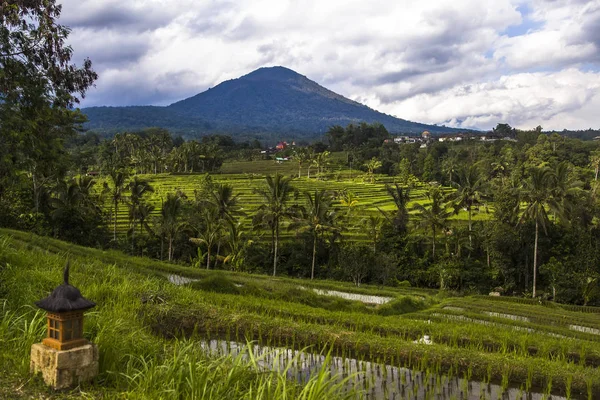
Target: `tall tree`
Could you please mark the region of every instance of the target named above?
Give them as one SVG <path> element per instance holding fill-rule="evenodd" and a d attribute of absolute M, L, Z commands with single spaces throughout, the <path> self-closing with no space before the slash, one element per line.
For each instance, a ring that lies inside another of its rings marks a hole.
<path fill-rule="evenodd" d="M 378 208 L 380 212 L 394 228 L 399 233 L 405 233 L 408 225 L 409 219 L 408 205 L 411 198 L 411 191 L 409 187 L 403 187 L 396 183 L 394 186 L 386 185 L 386 191 L 392 198 L 396 207 L 396 213 L 392 217 L 386 212 Z"/>
<path fill-rule="evenodd" d="M 324 151 L 314 155 L 314 159 L 313 157 L 312 162 L 317 168 L 317 172 L 320 176 L 324 171 L 326 166 L 328 165 L 329 161 L 330 152 L 328 151 Z"/>
<path fill-rule="evenodd" d="M 118 213 L 119 203 L 123 202 L 125 198 L 126 184 L 127 174 L 122 170 L 112 170 L 109 175 L 109 180 L 110 184 L 108 187 L 108 189 L 113 207 L 113 222 L 114 226 L 113 233 L 113 240 L 116 241 L 117 237 L 117 227 Z"/>
<path fill-rule="evenodd" d="M 457 155 L 453 153 L 454 154 L 449 154 L 443 158 L 441 165 L 442 172 L 448 176 L 448 180 L 452 183 L 456 174 L 459 170 L 460 165 L 459 160 Z"/>
<path fill-rule="evenodd" d="M 536 296 L 538 254 L 538 249 L 539 227 L 541 226 L 545 233 L 547 233 L 547 225 L 549 224 L 548 209 L 559 214 L 563 211 L 560 203 L 552 196 L 552 171 L 547 167 L 532 167 L 529 171 L 529 177 L 524 182 L 520 192 L 520 199 L 526 204 L 518 223 L 521 224 L 526 221 L 532 221 L 535 225 L 535 230 L 533 264 L 533 284 L 532 297 Z"/>
<path fill-rule="evenodd" d="M 214 206 L 206 205 L 201 209 L 201 219 L 196 230 L 197 237 L 193 238 L 190 238 L 190 241 L 198 245 L 205 245 L 207 249 L 206 255 L 207 259 L 206 264 L 206 270 L 210 269 L 211 261 L 211 255 L 214 245 L 219 242 L 222 229 L 222 221 L 218 219 Z"/>
<path fill-rule="evenodd" d="M 363 165 L 366 167 L 370 182 L 374 182 L 375 181 L 374 172 L 382 166 L 382 162 L 375 157 L 372 157 L 368 162 Z"/>
<path fill-rule="evenodd" d="M 298 163 L 298 178 L 301 178 L 301 174 L 302 168 L 303 165 L 308 162 L 309 164 L 311 161 L 311 157 L 309 149 L 305 147 L 301 148 L 296 148 L 293 153 L 295 161 Z"/>
<path fill-rule="evenodd" d="M 273 247 L 273 276 L 276 276 L 277 266 L 278 246 L 279 240 L 280 226 L 283 219 L 288 217 L 289 213 L 287 204 L 289 200 L 290 196 L 293 192 L 293 188 L 291 184 L 292 178 L 281 175 L 278 172 L 274 177 L 270 175 L 265 176 L 265 186 L 254 191 L 261 196 L 265 203 L 259 209 L 256 218 L 264 223 L 269 225 L 272 231 Z"/>
<path fill-rule="evenodd" d="M 448 220 L 451 214 L 447 209 L 444 199 L 443 193 L 440 187 L 436 186 L 431 186 L 427 192 L 427 196 L 430 202 L 428 205 L 419 204 L 415 204 L 414 209 L 418 211 L 420 219 L 419 220 L 418 225 L 426 229 L 431 230 L 432 236 L 432 258 L 435 259 L 436 241 L 436 234 L 438 230 L 446 228 Z"/>
<path fill-rule="evenodd" d="M 0 133 L 0 202 L 8 190 L 5 186 L 21 171 L 27 171 L 33 187 L 33 204 L 36 213 L 40 211 L 40 199 L 43 193 L 48 193 L 48 184 L 62 179 L 65 174 L 64 162 L 67 157 L 62 144 L 66 138 L 73 136 L 80 125 L 85 119 L 81 113 L 73 108 L 97 78 L 89 60 L 85 60 L 81 68 L 71 63 L 72 48 L 65 45 L 69 32 L 68 28 L 57 23 L 62 9 L 54 0 L 12 0 L 3 2 L 0 9 Z"/>
<path fill-rule="evenodd" d="M 217 239 L 217 251 L 215 260 L 215 268 L 219 258 L 222 239 L 221 234 L 225 232 L 227 225 L 235 223 L 235 218 L 245 215 L 238 202 L 239 195 L 233 195 L 233 186 L 226 184 L 216 184 L 210 192 L 209 202 L 213 207 L 217 224 L 220 229 L 215 230 L 219 236 Z"/>
<path fill-rule="evenodd" d="M 319 191 L 317 188 L 313 193 L 305 192 L 306 202 L 306 206 L 299 208 L 299 212 L 295 218 L 295 221 L 290 225 L 289 229 L 294 229 L 301 233 L 308 232 L 312 235 L 313 243 L 311 274 L 311 279 L 314 279 L 314 275 L 316 258 L 317 243 L 319 236 L 326 232 L 334 232 L 339 229 L 335 226 L 336 216 L 335 211 L 331 209 L 332 195 L 327 191 Z"/>
<path fill-rule="evenodd" d="M 168 242 L 168 260 L 172 261 L 174 250 L 173 243 L 177 235 L 185 226 L 185 222 L 182 221 L 183 207 L 183 201 L 180 193 L 167 193 L 167 199 L 163 202 L 160 217 L 161 244 L 165 236 Z"/>
<path fill-rule="evenodd" d="M 459 210 L 465 208 L 468 214 L 469 244 L 472 245 L 472 219 L 473 207 L 480 205 L 485 194 L 485 181 L 475 165 L 471 165 L 461 168 L 458 172 L 456 181 L 452 182 L 453 186 L 457 189 L 453 196 L 453 200 L 455 201 L 455 213 L 458 214 Z"/>
<path fill-rule="evenodd" d="M 129 182 L 128 187 L 130 195 L 129 198 L 129 218 L 131 227 L 132 251 L 134 250 L 135 240 L 135 234 L 137 222 L 141 219 L 142 213 L 146 210 L 141 210 L 144 196 L 155 191 L 153 187 L 146 181 L 134 175 L 134 178 Z"/>

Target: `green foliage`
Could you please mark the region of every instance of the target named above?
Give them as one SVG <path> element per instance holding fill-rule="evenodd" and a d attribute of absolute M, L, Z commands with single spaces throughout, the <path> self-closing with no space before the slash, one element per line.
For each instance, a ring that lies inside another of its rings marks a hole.
<path fill-rule="evenodd" d="M 425 300 L 421 298 L 417 298 L 412 296 L 403 296 L 383 305 L 379 309 L 378 307 L 377 313 L 384 316 L 395 315 L 400 315 L 414 312 L 426 309 L 431 306 L 431 302 Z"/>
<path fill-rule="evenodd" d="M 216 275 L 211 275 L 199 281 L 192 284 L 192 288 L 193 287 L 200 290 L 216 292 L 219 293 L 236 294 L 240 292 L 233 282 L 223 275 L 221 274 L 214 274 Z"/>

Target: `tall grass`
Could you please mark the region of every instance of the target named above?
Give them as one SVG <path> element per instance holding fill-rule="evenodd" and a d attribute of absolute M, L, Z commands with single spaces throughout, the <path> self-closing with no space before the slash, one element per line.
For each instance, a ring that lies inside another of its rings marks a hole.
<path fill-rule="evenodd" d="M 142 311 L 145 302 L 163 298 L 173 298 L 177 289 L 160 279 L 151 277 L 145 278 L 137 273 L 122 270 L 115 265 L 87 259 L 71 257 L 71 283 L 79 287 L 85 296 L 97 302 L 98 306 L 86 314 L 84 336 L 98 345 L 100 350 L 100 373 L 96 381 L 79 388 L 73 395 L 84 395 L 93 398 L 156 399 L 289 399 L 294 398 L 315 399 L 342 399 L 352 396 L 330 377 L 326 368 L 302 386 L 286 379 L 284 371 L 263 371 L 256 360 L 243 355 L 214 357 L 205 353 L 196 340 L 170 340 L 155 335 L 145 323 Z M 0 292 L 6 297 L 0 300 L 0 382 L 3 386 L 0 396 L 19 397 L 24 391 L 36 397 L 46 397 L 52 394 L 51 390 L 40 384 L 40 378 L 29 380 L 29 355 L 31 345 L 45 337 L 46 320 L 44 312 L 29 305 L 49 293 L 61 280 L 61 271 L 67 255 L 45 252 L 28 246 L 20 247 L 4 236 L 0 241 Z M 148 297 L 147 293 L 161 293 L 162 296 Z"/>

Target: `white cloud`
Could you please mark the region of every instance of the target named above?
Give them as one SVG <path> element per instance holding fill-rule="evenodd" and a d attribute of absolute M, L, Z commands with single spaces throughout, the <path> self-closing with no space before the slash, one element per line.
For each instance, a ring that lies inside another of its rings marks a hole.
<path fill-rule="evenodd" d="M 402 118 L 424 122 L 462 121 L 463 126 L 493 127 L 499 118 L 508 118 L 517 125 L 560 125 L 562 120 L 569 127 L 600 125 L 600 118 L 588 110 L 590 102 L 597 101 L 598 88 L 595 73 L 582 73 L 580 68 L 597 66 L 600 42 L 600 1 L 535 0 L 444 0 L 429 2 L 378 0 L 308 0 L 304 1 L 252 0 L 145 0 L 117 1 L 65 0 L 63 21 L 73 27 L 71 42 L 75 50 L 75 61 L 89 55 L 100 75 L 96 89 L 91 90 L 83 105 L 166 104 L 195 94 L 228 79 L 236 78 L 262 66 L 284 65 L 341 94 Z M 518 36 L 507 37 L 506 28 L 535 21 L 533 28 Z"/>
<path fill-rule="evenodd" d="M 600 73 L 584 72 L 572 68 L 557 72 L 524 73 L 502 76 L 494 81 L 469 85 L 460 85 L 432 94 L 422 94 L 390 105 L 380 106 L 397 115 L 412 115 L 421 121 L 431 123 L 447 121 L 449 126 L 490 129 L 499 122 L 506 122 L 515 127 L 529 129 L 541 124 L 546 129 L 561 130 L 566 127 L 574 129 L 600 128 L 600 123 L 597 119 L 597 107 L 600 103 Z"/>

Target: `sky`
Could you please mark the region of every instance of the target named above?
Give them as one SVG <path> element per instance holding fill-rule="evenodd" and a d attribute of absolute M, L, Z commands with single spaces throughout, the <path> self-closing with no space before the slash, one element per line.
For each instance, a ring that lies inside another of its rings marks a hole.
<path fill-rule="evenodd" d="M 73 29 L 67 43 L 74 49 L 73 62 L 80 64 L 88 56 L 99 75 L 95 88 L 90 89 L 81 106 L 167 105 L 203 91 L 225 80 L 237 78 L 260 67 L 285 66 L 342 95 L 382 112 L 413 121 L 466 128 L 489 129 L 502 122 L 521 129 L 531 129 L 540 125 L 546 130 L 600 128 L 600 0 L 296 0 L 64 0 L 60 23 Z"/>

